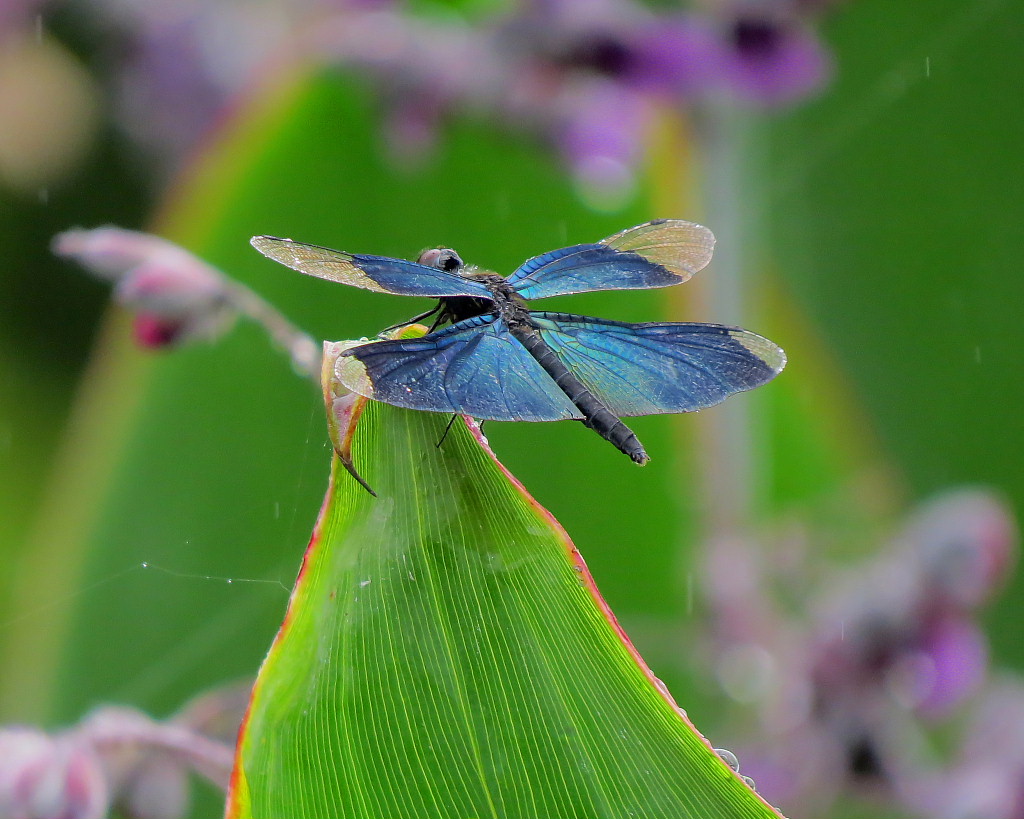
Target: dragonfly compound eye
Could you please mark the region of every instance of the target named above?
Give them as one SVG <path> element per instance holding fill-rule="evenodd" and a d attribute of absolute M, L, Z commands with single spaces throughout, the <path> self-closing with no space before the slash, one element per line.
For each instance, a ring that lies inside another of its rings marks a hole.
<path fill-rule="evenodd" d="M 448 272 L 456 272 L 464 266 L 464 262 L 454 250 L 446 249 L 439 249 L 439 255 L 435 266 Z"/>
<path fill-rule="evenodd" d="M 464 262 L 454 250 L 447 248 L 434 248 L 423 251 L 419 257 L 418 262 L 425 265 L 449 272 L 457 272 L 464 266 Z"/>

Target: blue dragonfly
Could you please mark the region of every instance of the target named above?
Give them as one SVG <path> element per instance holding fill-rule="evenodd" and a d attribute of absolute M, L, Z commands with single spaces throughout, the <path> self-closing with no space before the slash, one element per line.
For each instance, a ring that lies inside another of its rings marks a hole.
<path fill-rule="evenodd" d="M 250 243 L 265 256 L 306 274 L 374 291 L 439 299 L 437 306 L 406 323 L 436 316 L 429 333 L 417 339 L 371 341 L 346 350 L 335 369 L 339 380 L 355 393 L 400 407 L 500 421 L 580 420 L 642 466 L 649 454 L 620 417 L 695 411 L 719 403 L 732 394 L 759 386 L 774 378 L 787 363 L 783 350 L 770 341 L 745 329 L 708 323 L 628 323 L 564 313 L 530 310 L 526 300 L 598 290 L 658 288 L 683 283 L 710 262 L 715 241 L 710 229 L 683 220 L 656 220 L 623 231 L 601 241 L 556 249 L 526 261 L 508 277 L 467 265 L 451 248 L 426 249 L 416 262 L 373 255 L 351 254 L 281 238 L 257 235 Z"/>

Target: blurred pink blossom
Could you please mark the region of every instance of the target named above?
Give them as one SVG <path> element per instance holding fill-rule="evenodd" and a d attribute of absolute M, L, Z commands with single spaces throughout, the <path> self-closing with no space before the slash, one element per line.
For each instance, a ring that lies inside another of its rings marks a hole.
<path fill-rule="evenodd" d="M 179 346 L 193 341 L 214 339 L 227 330 L 237 316 L 242 315 L 258 323 L 290 356 L 294 367 L 302 374 L 318 379 L 320 358 L 319 345 L 253 292 L 181 247 L 154 235 L 109 226 L 93 229 L 72 229 L 54 237 L 52 248 L 55 254 L 78 262 L 97 277 L 114 282 L 114 298 L 135 313 L 134 328 L 136 339 L 142 346 L 155 349 Z"/>
<path fill-rule="evenodd" d="M 182 248 L 153 235 L 111 227 L 90 230 L 75 229 L 60 234 L 54 239 L 53 250 L 57 255 L 74 259 L 98 276 L 115 282 L 115 299 L 137 313 L 135 327 L 137 340 L 144 346 L 158 348 L 203 338 L 214 338 L 227 329 L 234 315 L 228 285 L 222 274 Z"/>
<path fill-rule="evenodd" d="M 946 492 L 915 510 L 898 533 L 867 562 L 835 572 L 811 560 L 818 551 L 797 543 L 803 562 L 775 568 L 783 548 L 770 548 L 738 538 L 715 542 L 706 561 L 706 586 L 714 623 L 711 652 L 716 674 L 729 696 L 755 709 L 764 739 L 737 748 L 745 772 L 753 776 L 765 798 L 787 810 L 808 815 L 823 814 L 843 790 L 863 796 L 886 794 L 916 812 L 924 802 L 921 783 L 942 777 L 919 751 L 928 730 L 976 701 L 984 701 L 990 682 L 988 647 L 979 623 L 979 608 L 1007 580 L 1017 550 L 1018 532 L 1012 515 L 1001 498 L 979 488 Z M 1007 770 L 998 773 L 1000 783 L 1023 782 L 1024 754 L 1007 753 Z M 967 813 L 962 816 L 1019 819 L 1016 812 Z M 797 604 L 784 607 L 777 602 L 782 593 L 799 589 Z M 1024 749 L 1024 721 L 1009 729 Z M 956 761 L 944 768 L 952 777 L 968 763 Z M 1008 787 L 1024 805 L 1024 783 Z M 954 812 L 924 812 L 922 816 L 961 816 Z M 797 541 L 812 537 L 811 532 L 799 531 Z M 976 742 L 969 731 L 964 743 Z"/>
<path fill-rule="evenodd" d="M 250 686 L 230 686 L 201 695 L 170 720 L 160 722 L 134 709 L 109 706 L 97 709 L 72 728 L 51 734 L 27 727 L 0 728 L 0 816 L 4 819 L 101 819 L 115 810 L 128 819 L 177 819 L 188 813 L 190 801 L 188 774 L 194 773 L 225 790 L 233 767 L 235 735 L 242 718 Z"/>
<path fill-rule="evenodd" d="M 256 5 L 239 0 L 207 4 L 98 0 L 85 10 L 110 45 L 106 83 L 116 91 L 115 113 L 125 132 L 148 151 L 149 166 L 172 170 L 236 102 L 289 61 L 313 61 L 341 69 L 373 90 L 380 105 L 385 143 L 397 161 L 424 160 L 447 120 L 461 116 L 481 118 L 554 149 L 585 191 L 627 196 L 645 149 L 652 110 L 658 106 L 685 110 L 721 100 L 765 109 L 793 105 L 816 94 L 831 77 L 831 61 L 814 28 L 814 21 L 830 3 L 818 0 L 718 0 L 684 12 L 675 7 L 652 7 L 637 0 L 539 0 L 466 12 L 414 11 L 402 3 L 361 0 L 274 0 Z M 169 329 L 151 321 L 140 334 L 159 342 Z"/>

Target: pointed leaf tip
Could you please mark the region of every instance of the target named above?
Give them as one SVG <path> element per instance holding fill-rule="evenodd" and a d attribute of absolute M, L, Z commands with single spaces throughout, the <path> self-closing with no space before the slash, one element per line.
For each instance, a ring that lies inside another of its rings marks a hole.
<path fill-rule="evenodd" d="M 264 663 L 239 744 L 228 815 L 238 817 L 344 816 L 349 817 L 608 817 L 773 817 L 778 815 L 744 785 L 689 724 L 633 649 L 598 594 L 580 555 L 559 525 L 494 458 L 476 424 L 456 422 L 439 448 L 448 416 L 406 410 L 340 393 L 327 365 L 345 346 L 327 346 L 324 357 L 325 389 L 335 445 L 379 495 L 374 499 L 339 470 L 342 455 L 336 458 L 327 495 L 282 627 Z"/>

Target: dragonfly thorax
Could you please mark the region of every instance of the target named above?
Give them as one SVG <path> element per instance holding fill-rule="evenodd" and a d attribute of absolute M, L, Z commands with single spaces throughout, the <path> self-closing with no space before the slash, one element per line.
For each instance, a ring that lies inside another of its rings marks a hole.
<path fill-rule="evenodd" d="M 442 323 L 447 322 L 454 324 L 472 317 L 494 313 L 495 307 L 494 302 L 488 299 L 468 296 L 453 296 L 440 299 L 440 312 L 437 319 Z"/>
<path fill-rule="evenodd" d="M 504 277 L 493 273 L 471 274 L 472 278 L 484 284 L 492 294 L 492 299 L 470 296 L 456 296 L 440 298 L 441 312 L 439 318 L 454 324 L 467 319 L 482 315 L 499 315 L 508 323 L 521 323 L 528 314 L 527 303 L 513 288 Z"/>

